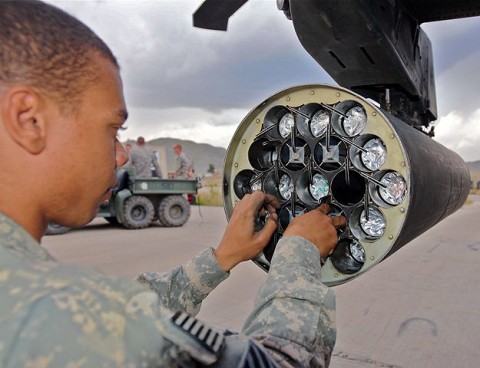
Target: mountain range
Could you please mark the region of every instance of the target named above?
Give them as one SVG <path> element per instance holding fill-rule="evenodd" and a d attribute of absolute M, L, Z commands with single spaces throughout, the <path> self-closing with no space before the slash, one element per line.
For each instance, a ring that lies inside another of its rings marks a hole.
<path fill-rule="evenodd" d="M 224 160 L 226 153 L 226 149 L 221 147 L 217 147 L 204 143 L 199 143 L 188 140 L 184 140 L 175 138 L 158 138 L 146 142 L 148 146 L 154 150 L 159 152 L 160 156 L 164 155 L 166 160 L 159 159 L 162 167 L 162 163 L 167 166 L 167 172 L 174 172 L 176 168 L 176 156 L 173 152 L 172 148 L 174 144 L 181 144 L 184 152 L 189 159 L 193 162 L 195 172 L 197 176 L 201 176 L 208 172 L 210 164 L 214 166 L 216 172 L 223 172 Z M 126 143 L 134 144 L 135 142 L 129 139 Z"/>
<path fill-rule="evenodd" d="M 479 160 L 471 162 L 467 162 L 467 164 L 470 170 L 471 179 L 472 179 L 473 188 L 478 188 L 476 187 L 480 185 L 480 160 Z"/>
<path fill-rule="evenodd" d="M 150 146 L 166 156 L 166 161 L 168 172 L 175 171 L 176 163 L 176 157 L 173 152 L 172 148 L 174 144 L 178 143 L 182 145 L 184 151 L 188 158 L 190 158 L 194 164 L 195 171 L 199 177 L 208 172 L 210 164 L 214 166 L 216 172 L 223 172 L 224 162 L 226 152 L 226 148 L 213 146 L 205 143 L 199 143 L 192 141 L 173 138 L 158 138 L 146 142 Z M 472 179 L 475 184 L 480 180 L 480 160 L 468 162 L 467 163 L 470 170 Z M 129 141 L 127 142 L 134 143 L 133 141 Z"/>
<path fill-rule="evenodd" d="M 478 161 L 468 162 L 467 163 L 467 164 L 471 172 L 479 172 L 480 174 L 480 160 L 476 160 Z"/>

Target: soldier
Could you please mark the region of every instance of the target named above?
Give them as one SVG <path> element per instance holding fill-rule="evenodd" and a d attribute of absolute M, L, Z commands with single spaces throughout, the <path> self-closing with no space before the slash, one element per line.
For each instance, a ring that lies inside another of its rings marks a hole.
<path fill-rule="evenodd" d="M 219 367 L 327 366 L 335 342 L 334 295 L 320 280 L 320 259 L 332 251 L 337 241 L 335 227 L 344 226 L 345 218 L 327 216 L 328 206 L 323 206 L 292 221 L 278 244 L 267 280 L 259 292 L 254 308 L 240 334 L 216 331 L 194 319 L 203 299 L 229 275 L 229 271 L 239 263 L 252 258 L 263 249 L 276 228 L 278 201 L 258 190 L 238 203 L 219 245 L 214 249 L 208 248 L 182 266 L 167 273 L 142 273 L 135 282 L 107 277 L 95 272 L 58 263 L 39 243 L 48 221 L 72 227 L 84 225 L 92 219 L 100 203 L 109 198 L 111 189 L 115 184 L 115 168 L 125 163 L 128 157 L 116 137 L 127 116 L 117 62 L 110 50 L 89 28 L 59 9 L 38 1 L 0 1 L 0 170 L 2 174 L 0 185 L 0 363 L 2 367 L 198 367 L 208 365 Z M 271 215 L 262 230 L 255 233 L 253 219 L 267 208 Z"/>
<path fill-rule="evenodd" d="M 177 155 L 176 163 L 176 167 L 175 178 L 186 179 L 193 178 L 194 174 L 193 173 L 193 166 L 191 161 L 187 157 L 183 151 L 182 145 L 176 143 L 173 147 L 174 154 Z"/>
<path fill-rule="evenodd" d="M 162 173 L 156 156 L 154 152 L 148 148 L 145 144 L 145 139 L 142 137 L 138 137 L 136 142 L 136 146 L 132 148 L 129 154 L 130 162 L 133 167 L 135 171 L 135 177 L 146 178 L 152 177 L 152 164 L 154 168 L 157 177 L 162 178 Z"/>

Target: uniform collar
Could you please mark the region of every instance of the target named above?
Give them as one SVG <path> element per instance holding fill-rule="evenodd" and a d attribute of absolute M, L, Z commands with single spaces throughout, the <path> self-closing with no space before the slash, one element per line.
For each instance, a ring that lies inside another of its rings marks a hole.
<path fill-rule="evenodd" d="M 53 258 L 30 234 L 24 229 L 7 216 L 0 212 L 0 247 L 14 250 L 16 252 L 36 258 L 39 258 L 45 260 L 53 260 Z"/>

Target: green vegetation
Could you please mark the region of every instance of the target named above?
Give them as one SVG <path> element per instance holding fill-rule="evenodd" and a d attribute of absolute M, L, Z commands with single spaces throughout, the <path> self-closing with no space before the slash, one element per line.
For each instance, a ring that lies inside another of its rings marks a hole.
<path fill-rule="evenodd" d="M 197 202 L 199 205 L 210 206 L 223 206 L 223 200 L 221 187 L 222 179 L 221 175 L 213 175 L 213 176 L 202 179 L 202 188 L 198 189 Z"/>

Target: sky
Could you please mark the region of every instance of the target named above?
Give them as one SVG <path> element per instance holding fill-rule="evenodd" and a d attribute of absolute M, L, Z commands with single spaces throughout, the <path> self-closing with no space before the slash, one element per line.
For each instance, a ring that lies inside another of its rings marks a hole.
<path fill-rule="evenodd" d="M 227 148 L 236 128 L 245 116 L 262 101 L 281 90 L 296 85 L 315 83 L 336 84 L 302 47 L 294 31 L 293 25 L 276 6 L 276 0 L 250 0 L 230 18 L 227 32 L 199 29 L 192 26 L 192 15 L 203 0 L 62 0 L 47 0 L 81 20 L 96 32 L 110 47 L 119 60 L 129 114 L 128 129 L 121 133 L 121 140 L 134 139 L 142 134 L 147 140 L 163 137 L 180 138 Z M 456 152 L 466 161 L 480 161 L 480 17 L 429 23 L 422 26 L 432 42 L 434 58 L 438 113 L 435 139 Z"/>

